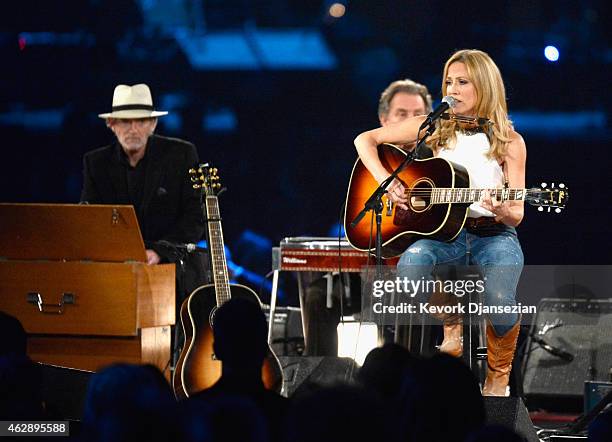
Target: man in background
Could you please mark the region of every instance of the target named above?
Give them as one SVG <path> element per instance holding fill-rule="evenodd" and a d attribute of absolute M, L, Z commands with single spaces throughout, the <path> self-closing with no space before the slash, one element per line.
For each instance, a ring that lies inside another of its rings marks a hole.
<path fill-rule="evenodd" d="M 408 118 L 416 116 L 428 114 L 432 109 L 432 100 L 430 95 L 426 86 L 415 82 L 409 79 L 393 81 L 382 93 L 379 100 L 378 111 L 378 115 L 381 126 L 385 126 L 398 123 Z M 401 146 L 404 150 L 411 150 L 415 147 L 416 142 L 407 145 Z M 427 152 L 429 149 L 423 149 L 428 157 L 431 156 L 431 152 Z M 420 158 L 423 158 L 423 152 L 421 152 Z"/>
<path fill-rule="evenodd" d="M 322 272 L 298 272 L 300 291 L 300 302 L 305 334 L 305 354 L 312 356 L 337 356 L 338 341 L 336 332 L 342 310 L 345 315 L 359 311 L 360 297 L 359 279 L 356 275 L 344 274 L 341 279 L 336 275 L 326 277 Z M 432 100 L 426 86 L 407 79 L 392 82 L 382 93 L 378 105 L 378 118 L 382 126 L 398 123 L 409 117 L 428 114 L 432 108 Z M 416 340 L 416 335 L 410 332 L 409 326 L 400 326 L 395 329 L 384 329 L 385 340 L 393 340 L 412 350 L 418 351 L 410 341 Z M 418 158 L 427 158 L 433 156 L 430 149 L 422 147 L 419 152 Z M 417 143 L 413 143 L 398 147 L 406 151 L 412 150 Z M 340 309 L 340 302 L 344 303 Z"/>
<path fill-rule="evenodd" d="M 158 118 L 168 113 L 154 110 L 150 89 L 145 83 L 132 86 L 118 85 L 114 90 L 112 111 L 99 115 L 117 138 L 112 144 L 89 152 L 84 155 L 84 179 L 81 201 L 91 204 L 126 204 L 134 206 L 146 248 L 147 263 L 176 262 L 177 249 L 172 244 L 195 243 L 201 239 L 204 229 L 198 193 L 193 189 L 187 171 L 199 162 L 195 145 L 179 139 L 154 135 Z"/>

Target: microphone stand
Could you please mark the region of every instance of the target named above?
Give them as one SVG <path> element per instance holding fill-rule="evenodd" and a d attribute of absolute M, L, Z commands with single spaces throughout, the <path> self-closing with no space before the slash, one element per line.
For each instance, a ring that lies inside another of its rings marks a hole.
<path fill-rule="evenodd" d="M 555 347 L 550 344 L 542 338 L 536 336 L 535 332 L 530 332 L 529 337 L 543 349 L 547 352 L 568 362 L 573 361 L 574 355 L 560 348 Z M 591 375 L 591 380 L 594 380 L 594 373 L 592 373 L 593 368 L 595 364 L 591 364 L 589 371 Z"/>
<path fill-rule="evenodd" d="M 383 208 L 382 197 L 386 192 L 386 188 L 398 175 L 406 166 L 413 162 L 416 157 L 419 150 L 426 140 L 433 132 L 435 128 L 434 120 L 421 126 L 419 133 L 425 125 L 425 134 L 418 140 L 417 144 L 413 150 L 407 153 L 406 157 L 398 167 L 392 172 L 390 176 L 381 183 L 364 204 L 364 207 L 355 218 L 351 221 L 351 227 L 355 227 L 363 218 L 367 212 L 374 211 L 376 220 L 375 252 L 376 262 L 376 272 L 377 278 L 382 278 L 382 214 Z"/>

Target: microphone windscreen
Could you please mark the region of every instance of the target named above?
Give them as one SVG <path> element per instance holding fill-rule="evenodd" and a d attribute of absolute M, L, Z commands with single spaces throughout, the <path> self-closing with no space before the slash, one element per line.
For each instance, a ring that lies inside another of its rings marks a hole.
<path fill-rule="evenodd" d="M 450 108 L 454 108 L 456 104 L 456 100 L 451 96 L 446 96 L 442 98 L 441 102 L 448 104 Z"/>

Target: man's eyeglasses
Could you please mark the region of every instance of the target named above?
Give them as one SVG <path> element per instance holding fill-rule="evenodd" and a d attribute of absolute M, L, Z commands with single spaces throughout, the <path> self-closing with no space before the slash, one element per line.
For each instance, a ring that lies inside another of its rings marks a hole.
<path fill-rule="evenodd" d="M 146 126 L 152 122 L 155 118 L 140 118 L 138 119 L 114 119 L 113 124 L 121 127 L 126 128 L 134 124 L 138 128 L 142 128 Z"/>

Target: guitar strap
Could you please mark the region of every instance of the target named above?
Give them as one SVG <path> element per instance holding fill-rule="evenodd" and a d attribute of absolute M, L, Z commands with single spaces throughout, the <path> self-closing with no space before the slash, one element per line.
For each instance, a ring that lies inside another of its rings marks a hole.
<path fill-rule="evenodd" d="M 501 166 L 502 166 L 502 170 L 504 178 L 504 182 L 503 185 L 505 189 L 508 189 L 509 187 L 509 182 L 506 169 L 506 164 L 508 164 L 504 161 Z"/>

